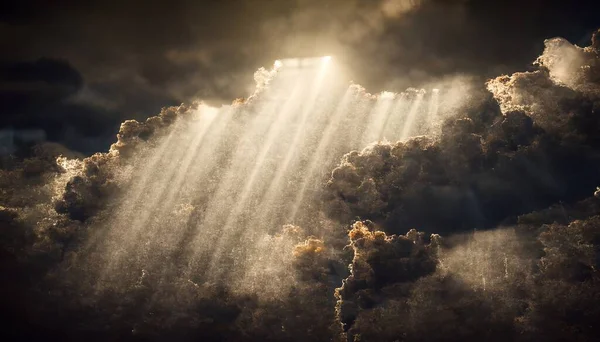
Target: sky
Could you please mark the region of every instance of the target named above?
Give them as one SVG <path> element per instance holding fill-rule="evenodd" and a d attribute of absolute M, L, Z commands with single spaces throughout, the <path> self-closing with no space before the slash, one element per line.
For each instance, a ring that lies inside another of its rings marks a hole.
<path fill-rule="evenodd" d="M 0 4 L 0 275 L 0 310 L 5 328 L 0 329 L 1 341 L 324 341 L 596 341 L 600 333 L 600 66 L 600 18 L 594 1 L 389 0 L 249 1 L 200 2 L 24 1 Z M 51 140 L 7 155 L 4 143 L 11 134 Z"/>
<path fill-rule="evenodd" d="M 527 69 L 543 47 L 543 39 L 560 36 L 584 47 L 600 23 L 591 0 L 572 1 L 400 0 L 365 1 L 357 0 L 288 0 L 174 1 L 149 3 L 145 1 L 48 1 L 27 0 L 4 2 L 0 7 L 0 43 L 3 47 L 0 59 L 0 129 L 43 129 L 49 140 L 61 143 L 74 150 L 87 154 L 106 150 L 114 140 L 119 124 L 126 119 L 143 119 L 157 114 L 162 107 L 184 103 L 199 99 L 216 106 L 250 94 L 254 88 L 253 73 L 259 66 L 269 67 L 275 59 L 331 55 L 345 68 L 347 76 L 374 93 L 384 90 L 401 91 L 409 87 L 418 87 L 438 78 L 459 74 L 466 74 L 485 79 L 504 73 Z"/>

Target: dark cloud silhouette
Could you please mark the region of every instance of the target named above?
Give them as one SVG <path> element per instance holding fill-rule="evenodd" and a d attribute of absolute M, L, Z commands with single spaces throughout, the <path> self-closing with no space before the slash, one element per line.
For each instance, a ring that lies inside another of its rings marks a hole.
<path fill-rule="evenodd" d="M 189 123 L 195 105 L 165 108 L 159 115 L 145 120 L 123 122 L 111 150 L 82 159 L 58 157 L 69 152 L 57 145 L 41 145 L 1 166 L 0 174 L 0 272 L 9 280 L 0 286 L 4 322 L 13 328 L 0 331 L 9 340 L 39 339 L 148 341 L 171 340 L 244 341 L 359 341 L 570 340 L 593 341 L 598 337 L 600 244 L 600 200 L 593 194 L 600 182 L 598 150 L 598 47 L 576 48 L 562 41 L 550 40 L 536 70 L 499 77 L 487 83 L 491 93 L 473 92 L 478 99 L 445 121 L 438 137 L 416 137 L 402 142 L 372 144 L 365 149 L 348 153 L 333 171 L 324 192 L 322 207 L 314 207 L 315 227 L 283 226 L 259 252 L 288 251 L 276 262 L 289 267 L 290 272 L 258 290 L 240 282 L 209 282 L 201 275 L 182 278 L 180 254 L 160 253 L 163 274 L 154 263 L 141 269 L 134 259 L 117 277 L 118 287 L 102 282 L 93 265 L 81 261 L 97 250 L 83 247 L 92 237 L 103 237 L 105 226 L 94 224 L 110 218 L 119 202 L 128 200 L 127 182 L 117 177 L 139 158 L 157 152 L 160 140 L 174 130 L 174 122 Z M 21 82 L 26 90 L 50 83 L 52 90 L 41 92 L 59 103 L 81 92 L 81 76 L 66 63 L 43 61 L 6 66 L 3 76 L 12 87 Z M 406 19 L 438 3 L 425 1 L 408 8 L 388 4 L 384 15 Z M 11 25 L 22 23 L 31 15 L 14 8 Z M 182 224 L 174 214 L 171 225 L 194 224 L 203 217 L 198 211 Z M 252 107 L 252 101 L 236 101 L 238 108 Z M 210 243 L 218 236 L 203 236 Z M 320 216 L 323 209 L 330 219 Z"/>
<path fill-rule="evenodd" d="M 375 219 L 382 223 L 380 228 L 371 223 L 356 222 L 348 233 L 354 254 L 350 275 L 337 291 L 337 314 L 349 340 L 513 340 L 522 341 L 576 339 L 593 341 L 597 333 L 592 322 L 598 317 L 596 280 L 599 257 L 598 199 L 591 196 L 592 183 L 598 183 L 597 142 L 591 131 L 597 127 L 597 69 L 598 51 L 595 47 L 577 48 L 563 41 L 549 40 L 543 55 L 538 60 L 542 70 L 497 78 L 487 84 L 506 111 L 495 110 L 489 115 L 479 109 L 477 115 L 447 119 L 439 140 L 419 138 L 396 144 L 379 144 L 346 155 L 328 183 L 330 215 L 348 222 L 354 217 Z M 449 238 L 432 235 L 428 240 L 414 230 L 399 236 L 382 232 L 404 232 L 413 227 L 434 227 Z M 508 227 L 479 232 L 473 229 L 495 227 L 501 222 L 514 224 Z M 483 179 L 484 187 L 471 190 L 463 181 L 474 185 Z M 397 251 L 398 241 L 405 241 L 404 252 Z M 542 209 L 513 219 L 509 218 L 536 209 Z M 462 230 L 473 231 L 465 235 L 455 234 Z M 381 266 L 394 265 L 394 272 Z M 542 208 L 553 202 L 559 202 L 547 209 Z M 421 250 L 420 255 L 408 251 Z M 539 179 L 528 177 L 530 172 Z"/>
<path fill-rule="evenodd" d="M 599 127 L 598 114 L 598 50 L 589 47 L 584 49 L 574 47 L 567 42 L 561 42 L 562 49 L 555 49 L 555 40 L 550 40 L 544 53 L 538 60 L 542 70 L 499 77 L 488 82 L 488 87 L 499 100 L 505 112 L 501 112 L 490 96 L 482 103 L 467 110 L 465 116 L 447 120 L 438 140 L 422 137 L 403 142 L 378 144 L 347 154 L 338 168 L 333 171 L 325 198 L 334 217 L 348 222 L 355 217 L 373 220 L 382 224 L 387 232 L 402 233 L 414 227 L 430 232 L 455 231 L 494 227 L 503 222 L 507 223 L 518 215 L 543 208 L 559 201 L 571 202 L 585 198 L 600 180 L 598 172 L 600 161 L 595 152 L 599 145 L 595 133 Z M 578 59 L 579 65 L 569 64 Z"/>
<path fill-rule="evenodd" d="M 39 129 L 43 130 L 48 140 L 60 142 L 74 149 L 85 152 L 95 151 L 108 142 L 107 135 L 116 128 L 115 119 L 119 117 L 114 112 L 92 104 L 82 103 L 76 99 L 77 94 L 81 92 L 84 82 L 82 76 L 67 61 L 45 58 L 41 58 L 33 61 L 0 63 L 0 103 L 2 103 L 2 128 L 16 130 Z"/>
<path fill-rule="evenodd" d="M 260 66 L 270 65 L 277 58 L 333 55 L 353 79 L 374 93 L 385 89 L 399 91 L 452 74 L 473 74 L 480 77 L 491 77 L 526 67 L 540 50 L 542 40 L 560 35 L 576 43 L 586 42 L 592 29 L 599 25 L 592 0 L 579 2 L 577 6 L 561 1 L 527 1 L 442 0 L 324 1 L 298 0 L 286 2 L 272 1 L 237 1 L 218 2 L 174 1 L 152 4 L 140 1 L 123 3 L 96 1 L 84 3 L 67 0 L 52 3 L 30 0 L 5 3 L 0 7 L 3 51 L 2 61 L 10 63 L 23 63 L 45 58 L 65 60 L 80 74 L 85 83 L 72 96 L 76 103 L 46 109 L 47 116 L 61 117 L 65 111 L 75 118 L 95 122 L 93 133 L 103 139 L 78 146 L 83 138 L 77 130 L 89 127 L 82 123 L 71 130 L 49 126 L 51 140 L 69 140 L 68 146 L 87 151 L 107 149 L 111 138 L 106 130 L 109 124 L 116 125 L 126 119 L 144 119 L 159 111 L 161 107 L 180 104 L 198 98 L 217 103 L 249 95 L 253 85 L 251 73 Z M 38 110 L 20 113 L 21 121 L 32 126 L 37 125 Z M 1 126 L 11 124 L 3 120 Z"/>
<path fill-rule="evenodd" d="M 578 339 L 586 341 L 594 340 L 597 332 L 592 321 L 597 318 L 598 290 L 594 285 L 598 275 L 598 199 L 590 199 L 576 205 L 596 208 L 585 219 L 573 221 L 569 224 L 520 224 L 513 227 L 453 236 L 445 240 L 436 235 L 431 236 L 429 245 L 423 241 L 424 236 L 413 230 L 403 236 L 388 236 L 369 223 L 356 222 L 349 234 L 354 254 L 351 274 L 337 291 L 337 314 L 345 329 L 347 340 L 392 341 L 401 338 L 408 341 L 458 341 L 483 339 L 494 341 L 514 340 L 519 341 Z M 542 213 L 526 215 L 548 218 Z M 394 267 L 393 273 L 386 267 Z"/>

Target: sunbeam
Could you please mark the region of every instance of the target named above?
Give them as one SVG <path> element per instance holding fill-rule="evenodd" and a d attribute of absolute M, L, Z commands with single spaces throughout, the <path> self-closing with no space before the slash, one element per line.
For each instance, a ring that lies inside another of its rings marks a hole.
<path fill-rule="evenodd" d="M 4 43 L 0 65 L 0 304 L 4 329 L 0 329 L 0 341 L 238 342 L 503 341 L 596 341 L 600 335 L 600 35 L 600 10 L 579 1 L 306 0 L 289 2 L 251 1 L 84 2 L 56 5 L 55 1 L 4 1 L 0 7 L 0 40 Z M 535 48 L 544 46 L 534 61 Z"/>
<path fill-rule="evenodd" d="M 410 109 L 406 116 L 406 118 L 404 122 L 402 131 L 400 135 L 400 139 L 403 140 L 409 138 L 414 129 L 414 125 L 417 114 L 422 102 L 424 95 L 424 91 L 420 91 L 416 94 L 416 98 L 414 99 Z"/>
<path fill-rule="evenodd" d="M 282 183 L 289 175 L 291 165 L 293 161 L 305 148 L 302 144 L 307 141 L 312 133 L 308 126 L 309 119 L 313 121 L 318 121 L 317 116 L 321 110 L 316 108 L 317 99 L 322 93 L 322 89 L 324 85 L 324 80 L 327 75 L 328 65 L 330 61 L 330 56 L 322 57 L 322 65 L 319 70 L 314 84 L 305 102 L 302 104 L 303 108 L 300 115 L 300 122 L 295 129 L 292 141 L 288 147 L 282 162 L 278 164 L 277 169 L 262 200 L 258 205 L 258 213 L 257 218 L 254 222 L 268 226 L 272 223 L 266 217 L 272 215 L 273 203 L 281 198 Z"/>
<path fill-rule="evenodd" d="M 423 92 L 412 89 L 402 93 L 384 92 L 374 96 L 358 85 L 345 83 L 331 56 L 304 59 L 300 58 L 277 60 L 271 70 L 259 69 L 255 75 L 257 90 L 247 99 L 217 109 L 200 103 L 191 115 L 175 119 L 173 124 L 150 142 L 150 147 L 140 151 L 123 169 L 118 178 L 128 184 L 127 199 L 118 204 L 117 214 L 104 223 L 106 230 L 87 242 L 88 250 L 100 270 L 97 284 L 98 292 L 125 280 L 119 270 L 130 270 L 134 279 L 151 277 L 159 279 L 173 277 L 173 272 L 195 284 L 237 282 L 256 289 L 258 282 L 265 282 L 268 274 L 290 280 L 284 271 L 286 266 L 272 263 L 278 259 L 287 260 L 279 244 L 293 243 L 286 237 L 276 237 L 282 226 L 289 223 L 305 225 L 316 219 L 310 212 L 319 207 L 319 192 L 329 176 L 328 172 L 347 151 L 358 149 L 382 139 L 400 139 L 428 131 L 420 121 L 435 121 L 438 97 L 431 98 L 428 116 L 420 115 Z M 163 265 L 180 264 L 176 271 Z"/>
<path fill-rule="evenodd" d="M 340 102 L 336 106 L 336 108 L 333 114 L 328 121 L 325 129 L 320 136 L 318 144 L 314 152 L 310 158 L 310 161 L 300 184 L 296 195 L 293 201 L 291 213 L 288 218 L 292 223 L 296 217 L 304 199 L 305 194 L 309 187 L 315 183 L 315 181 L 321 179 L 318 175 L 320 169 L 319 164 L 328 159 L 326 155 L 331 147 L 330 144 L 335 137 L 335 133 L 339 127 L 341 118 L 348 109 L 347 107 L 350 97 L 352 94 L 352 89 L 348 88 Z"/>
<path fill-rule="evenodd" d="M 383 92 L 378 95 L 373 108 L 372 113 L 369 118 L 369 123 L 363 135 L 363 144 L 365 145 L 371 142 L 376 141 L 380 138 L 380 133 L 383 129 L 395 101 L 397 94 L 390 92 Z"/>

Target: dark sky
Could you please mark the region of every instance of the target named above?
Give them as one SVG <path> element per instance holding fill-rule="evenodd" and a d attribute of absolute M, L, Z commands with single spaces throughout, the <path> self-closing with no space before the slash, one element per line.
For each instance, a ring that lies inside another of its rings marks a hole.
<path fill-rule="evenodd" d="M 161 107 L 200 98 L 215 103 L 223 103 L 249 94 L 253 86 L 253 73 L 259 66 L 269 66 L 277 58 L 331 55 L 346 68 L 352 79 L 374 92 L 384 89 L 398 91 L 410 86 L 418 86 L 439 77 L 462 73 L 488 77 L 518 70 L 526 70 L 543 48 L 543 39 L 561 35 L 577 45 L 587 46 L 592 31 L 600 26 L 600 18 L 592 0 L 567 1 L 521 0 L 300 0 L 162 1 L 64 1 L 23 0 L 0 4 L 0 39 L 2 50 L 0 57 L 0 128 L 40 128 L 45 130 L 49 139 L 86 153 L 105 150 L 113 140 L 118 126 L 126 118 L 142 119 L 157 114 Z"/>

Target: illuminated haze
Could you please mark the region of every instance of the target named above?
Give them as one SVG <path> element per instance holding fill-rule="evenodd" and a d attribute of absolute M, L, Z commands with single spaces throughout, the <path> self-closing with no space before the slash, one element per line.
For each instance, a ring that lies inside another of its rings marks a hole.
<path fill-rule="evenodd" d="M 336 65 L 335 58 L 326 57 L 277 60 L 269 70 L 260 68 L 255 74 L 256 92 L 248 98 L 217 108 L 200 103 L 173 119 L 169 127 L 148 142 L 114 177 L 124 192 L 122 199 L 111 204 L 110 215 L 91 224 L 93 232 L 84 247 L 86 258 L 79 258 L 88 275 L 98 280 L 95 286 L 100 292 L 140 281 L 147 276 L 169 279 L 176 277 L 195 284 L 227 284 L 237 291 L 256 293 L 267 296 L 280 294 L 295 280 L 290 272 L 291 247 L 299 242 L 282 235 L 285 224 L 303 227 L 319 227 L 320 194 L 332 168 L 346 152 L 364 147 L 374 142 L 405 140 L 420 134 L 438 135 L 441 121 L 462 104 L 466 82 L 459 79 L 438 83 L 436 88 L 369 94 L 361 86 L 347 82 Z M 141 124 L 129 120 L 122 125 L 122 132 Z M 323 238 L 327 230 L 313 229 L 307 233 Z M 119 149 L 116 143 L 112 153 Z"/>
<path fill-rule="evenodd" d="M 217 108 L 202 102 L 165 108 L 147 121 L 123 121 L 111 150 L 80 159 L 54 144 L 35 145 L 26 157 L 8 159 L 0 172 L 0 272 L 12 281 L 3 283 L 5 296 L 0 299 L 20 340 L 46 339 L 104 341 L 108 340 L 307 341 L 484 341 L 592 340 L 598 335 L 600 258 L 600 185 L 599 36 L 597 31 L 590 46 L 582 48 L 561 39 L 550 39 L 531 71 L 500 76 L 482 84 L 465 77 L 448 77 L 419 89 L 371 94 L 364 88 L 351 82 L 337 57 L 283 58 L 254 74 L 255 88 L 251 95 Z M 399 2 L 389 1 L 389 16 L 409 17 Z M 427 2 L 409 2 L 419 8 Z"/>

